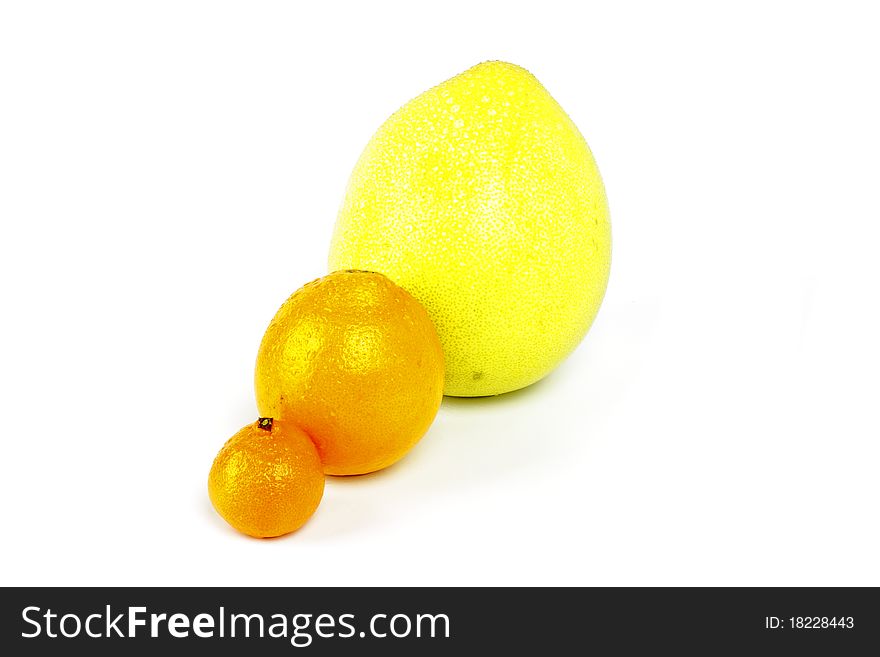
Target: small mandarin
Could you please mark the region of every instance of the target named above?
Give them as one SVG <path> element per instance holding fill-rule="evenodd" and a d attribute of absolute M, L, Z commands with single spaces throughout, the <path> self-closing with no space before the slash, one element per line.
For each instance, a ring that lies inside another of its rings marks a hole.
<path fill-rule="evenodd" d="M 268 538 L 290 533 L 301 527 L 317 509 L 323 495 L 324 477 L 322 466 L 314 445 L 303 431 L 291 423 L 270 418 L 261 418 L 256 422 L 243 428 L 227 441 L 216 457 L 211 468 L 208 481 L 209 497 L 217 512 L 238 531 L 253 537 Z"/>
<path fill-rule="evenodd" d="M 444 378 L 443 354 L 437 332 L 425 309 L 413 297 L 382 274 L 360 271 L 339 271 L 310 283 L 295 292 L 281 307 L 267 329 L 258 352 L 255 375 L 256 402 L 262 415 L 294 420 L 314 441 L 328 475 L 355 475 L 385 468 L 404 456 L 426 432 L 436 415 L 442 398 Z"/>

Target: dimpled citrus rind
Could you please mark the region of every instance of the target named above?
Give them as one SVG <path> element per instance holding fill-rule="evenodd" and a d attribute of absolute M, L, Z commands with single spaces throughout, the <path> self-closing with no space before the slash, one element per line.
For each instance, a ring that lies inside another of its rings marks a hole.
<path fill-rule="evenodd" d="M 229 439 L 217 455 L 212 465 L 208 480 L 209 497 L 215 509 L 235 529 L 250 536 L 264 538 L 280 536 L 297 530 L 313 515 L 322 498 L 324 487 L 324 474 L 318 454 L 312 442 L 304 432 L 292 424 L 274 419 L 269 430 L 260 426 L 259 422 L 246 426 Z"/>
<path fill-rule="evenodd" d="M 446 361 L 445 393 L 451 396 L 497 395 L 529 385 L 547 375 L 577 346 L 588 330 L 601 304 L 610 272 L 611 238 L 607 201 L 601 177 L 586 141 L 560 106 L 528 71 L 511 64 L 487 61 L 413 99 L 383 124 L 365 149 L 352 174 L 334 232 L 329 259 L 330 269 L 357 268 L 382 272 L 419 299 L 433 319 L 441 339 Z"/>
<path fill-rule="evenodd" d="M 260 346 L 255 371 L 255 392 L 260 415 L 292 419 L 314 440 L 327 474 L 340 475 L 362 474 L 385 468 L 403 457 L 427 431 L 436 414 L 442 399 L 444 369 L 442 348 L 435 327 L 423 307 L 411 295 L 382 275 L 364 271 L 339 271 L 312 282 L 295 292 L 280 308 L 267 329 Z"/>

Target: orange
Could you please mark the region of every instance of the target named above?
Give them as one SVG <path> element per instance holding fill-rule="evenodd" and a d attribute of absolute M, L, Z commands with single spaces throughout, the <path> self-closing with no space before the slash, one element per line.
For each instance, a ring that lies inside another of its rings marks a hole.
<path fill-rule="evenodd" d="M 440 406 L 444 382 L 444 361 L 438 334 L 425 309 L 408 293 L 382 274 L 350 270 L 333 273 L 303 286 L 284 303 L 271 322 L 259 347 L 255 375 L 256 402 L 262 415 L 294 421 L 314 440 L 327 474 L 340 475 L 363 474 L 389 466 L 405 455 L 427 431 Z"/>
<path fill-rule="evenodd" d="M 217 511 L 231 526 L 243 533 L 255 537 L 273 537 L 292 532 L 301 527 L 316 510 L 322 498 L 324 487 L 323 469 L 315 447 L 307 435 L 292 423 L 262 417 L 256 422 L 243 428 L 227 441 L 214 460 L 208 479 L 209 498 Z"/>

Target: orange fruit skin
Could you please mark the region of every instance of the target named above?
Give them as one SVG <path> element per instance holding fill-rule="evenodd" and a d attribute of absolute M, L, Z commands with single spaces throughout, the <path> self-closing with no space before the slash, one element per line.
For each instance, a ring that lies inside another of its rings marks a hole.
<path fill-rule="evenodd" d="M 277 420 L 271 421 L 268 429 L 261 426 L 261 420 L 243 428 L 228 440 L 214 460 L 208 477 L 208 492 L 213 506 L 222 517 L 237 530 L 250 536 L 264 538 L 279 536 L 297 530 L 313 515 L 322 498 L 324 487 L 324 474 L 319 456 L 310 438 L 300 429 L 291 423 Z"/>
<path fill-rule="evenodd" d="M 255 374 L 256 401 L 261 415 L 294 420 L 314 441 L 328 475 L 361 475 L 387 467 L 403 457 L 425 433 L 436 415 L 442 398 L 444 379 L 443 353 L 437 332 L 422 304 L 382 274 L 357 271 L 339 271 L 310 283 L 295 292 L 281 307 L 267 329 L 258 352 Z"/>

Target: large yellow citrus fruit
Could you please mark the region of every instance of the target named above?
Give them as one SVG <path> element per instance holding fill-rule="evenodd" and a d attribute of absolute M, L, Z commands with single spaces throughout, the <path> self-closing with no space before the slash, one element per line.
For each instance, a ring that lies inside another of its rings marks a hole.
<path fill-rule="evenodd" d="M 442 398 L 444 370 L 442 350 L 437 332 L 424 308 L 413 297 L 382 274 L 359 271 L 339 271 L 308 284 L 293 294 L 282 306 L 269 325 L 259 349 L 255 375 L 256 398 L 261 415 L 293 420 L 313 438 L 328 474 L 341 475 L 363 474 L 383 468 L 403 457 L 426 432 L 435 417 Z"/>
<path fill-rule="evenodd" d="M 589 147 L 573 122 L 535 77 L 517 65 L 487 61 L 416 97 L 386 121 L 371 140 L 353 171 L 335 229 L 329 257 L 330 269 L 355 268 L 383 272 L 421 301 L 436 324 L 446 356 L 446 394 L 460 396 L 494 395 L 524 387 L 544 377 L 576 347 L 591 325 L 602 300 L 609 276 L 611 245 L 610 225 L 603 183 Z"/>
<path fill-rule="evenodd" d="M 294 531 L 303 525 L 316 510 L 322 498 L 324 486 L 324 474 L 317 451 L 308 436 L 292 423 L 262 417 L 259 421 L 245 427 L 228 440 L 216 457 L 210 470 L 208 482 L 209 497 L 218 513 L 237 530 L 254 537 L 275 537 Z"/>

